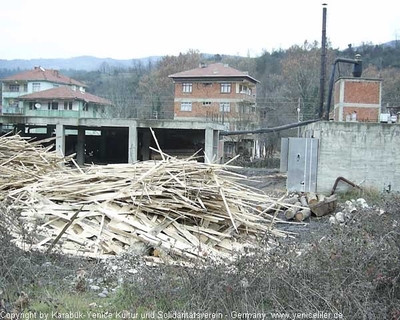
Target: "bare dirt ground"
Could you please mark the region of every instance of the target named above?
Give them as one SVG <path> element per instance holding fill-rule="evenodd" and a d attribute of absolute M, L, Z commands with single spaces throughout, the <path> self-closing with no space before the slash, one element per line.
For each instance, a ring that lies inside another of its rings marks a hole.
<path fill-rule="evenodd" d="M 279 172 L 279 169 L 255 168 L 248 168 L 244 167 L 233 170 L 237 173 L 243 175 L 247 177 L 247 179 L 240 180 L 240 182 L 251 187 L 256 188 L 265 192 L 272 197 L 280 197 L 286 193 L 286 174 Z"/>

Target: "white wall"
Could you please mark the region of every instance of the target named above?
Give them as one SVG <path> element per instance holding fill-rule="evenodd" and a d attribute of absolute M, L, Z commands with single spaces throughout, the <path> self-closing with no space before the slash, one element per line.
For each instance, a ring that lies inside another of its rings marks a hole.
<path fill-rule="evenodd" d="M 53 83 L 45 81 L 29 81 L 28 84 L 28 93 L 32 93 L 33 91 L 33 83 L 40 83 L 40 91 L 41 91 L 54 88 L 54 87 Z"/>

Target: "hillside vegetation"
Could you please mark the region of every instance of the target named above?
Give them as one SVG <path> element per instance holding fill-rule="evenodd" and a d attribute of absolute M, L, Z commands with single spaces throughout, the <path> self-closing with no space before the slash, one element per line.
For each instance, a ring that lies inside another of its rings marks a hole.
<path fill-rule="evenodd" d="M 286 50 L 266 51 L 256 58 L 248 57 L 227 56 L 219 54 L 202 54 L 194 49 L 176 56 L 166 56 L 155 59 L 139 59 L 118 63 L 112 59 L 103 61 L 99 59 L 97 70 L 88 71 L 84 69 L 88 63 L 83 64 L 75 63 L 76 69 L 60 69 L 62 73 L 88 84 L 88 91 L 92 93 L 112 100 L 116 106 L 114 117 L 133 117 L 142 112 L 148 113 L 155 112 L 167 116 L 173 114 L 173 82 L 167 75 L 198 67 L 200 62 L 212 63 L 221 62 L 239 70 L 246 71 L 261 82 L 257 88 L 257 103 L 261 114 L 259 127 L 276 126 L 297 121 L 297 108 L 300 107 L 300 118 L 305 120 L 315 118 L 318 109 L 319 97 L 321 54 L 320 44 L 316 42 L 310 43 L 306 41 L 303 45 L 295 45 Z M 363 77 L 383 78 L 382 106 L 395 106 L 400 104 L 400 42 L 394 41 L 384 45 L 377 45 L 366 43 L 356 48 L 349 46 L 346 50 L 340 51 L 328 46 L 327 51 L 326 75 L 325 80 L 327 89 L 333 61 L 338 57 L 354 59 L 356 53 L 361 54 L 364 67 Z M 351 75 L 351 65 L 340 65 L 336 73 L 336 77 Z M 21 67 L 0 70 L 0 79 L 21 71 Z M 46 69 L 51 67 L 43 65 Z"/>

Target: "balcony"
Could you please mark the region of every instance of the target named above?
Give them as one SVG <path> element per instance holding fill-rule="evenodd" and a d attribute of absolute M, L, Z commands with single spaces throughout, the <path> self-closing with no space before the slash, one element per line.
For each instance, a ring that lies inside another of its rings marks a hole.
<path fill-rule="evenodd" d="M 24 114 L 27 116 L 42 117 L 56 117 L 75 118 L 80 118 L 80 113 L 79 111 L 67 110 L 26 110 Z M 88 112 L 82 112 L 86 114 Z"/>
<path fill-rule="evenodd" d="M 2 110 L 2 114 L 5 115 L 9 114 L 14 115 L 20 115 L 24 114 L 24 112 L 23 108 L 22 108 L 11 106 L 7 107 L 3 107 Z"/>
<path fill-rule="evenodd" d="M 96 109 L 82 110 L 62 110 L 34 109 L 22 108 L 7 106 L 9 107 L 3 107 L 1 114 L 6 116 L 9 115 L 22 115 L 30 117 L 37 117 L 52 118 L 56 117 L 60 118 L 76 118 L 74 119 L 82 118 L 99 119 L 110 118 L 108 119 L 117 118 L 127 118 L 145 120 L 156 119 L 173 119 L 174 115 L 173 111 L 164 111 L 158 112 L 154 111 L 132 110 L 133 111 L 130 115 L 124 114 L 111 114 L 109 110 L 104 110 L 100 111 Z"/>
<path fill-rule="evenodd" d="M 2 95 L 3 99 L 14 99 L 19 97 L 23 94 L 24 94 L 26 93 L 16 92 L 3 92 Z"/>
<path fill-rule="evenodd" d="M 256 95 L 254 94 L 248 94 L 247 92 L 243 91 L 238 93 L 237 93 L 236 97 L 244 102 L 249 103 L 255 103 L 256 101 Z"/>

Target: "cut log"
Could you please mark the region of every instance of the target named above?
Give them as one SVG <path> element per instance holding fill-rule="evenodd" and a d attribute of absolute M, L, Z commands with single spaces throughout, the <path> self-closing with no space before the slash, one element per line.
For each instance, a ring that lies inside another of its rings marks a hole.
<path fill-rule="evenodd" d="M 319 203 L 322 202 L 324 202 L 325 198 L 326 197 L 322 194 L 318 194 L 317 197 Z"/>
<path fill-rule="evenodd" d="M 335 211 L 336 210 L 337 202 L 337 198 L 336 194 L 331 196 L 323 198 L 325 199 L 321 202 L 313 203 L 310 207 L 312 213 L 319 217 L 322 216 L 326 215 Z"/>
<path fill-rule="evenodd" d="M 305 220 L 311 216 L 311 210 L 309 209 L 304 209 L 299 211 L 298 211 L 295 216 L 295 220 L 301 222 Z"/>
<path fill-rule="evenodd" d="M 300 202 L 296 202 L 293 207 L 288 208 L 285 212 L 285 216 L 287 220 L 290 220 L 294 218 L 296 214 L 301 208 L 301 204 Z"/>
<path fill-rule="evenodd" d="M 308 192 L 310 193 L 307 193 L 307 201 L 309 206 L 310 206 L 318 202 L 318 199 L 316 194 L 312 192 Z"/>
<path fill-rule="evenodd" d="M 303 207 L 308 207 L 308 204 L 306 196 L 305 197 L 304 195 L 300 197 L 300 202 Z"/>
<path fill-rule="evenodd" d="M 295 196 L 288 198 L 285 199 L 284 198 L 283 203 L 288 204 L 294 204 L 299 201 L 297 194 L 296 196 Z"/>
<path fill-rule="evenodd" d="M 337 195 L 335 194 L 325 198 L 324 202 L 328 204 L 328 213 L 331 213 L 335 211 L 337 207 Z"/>

